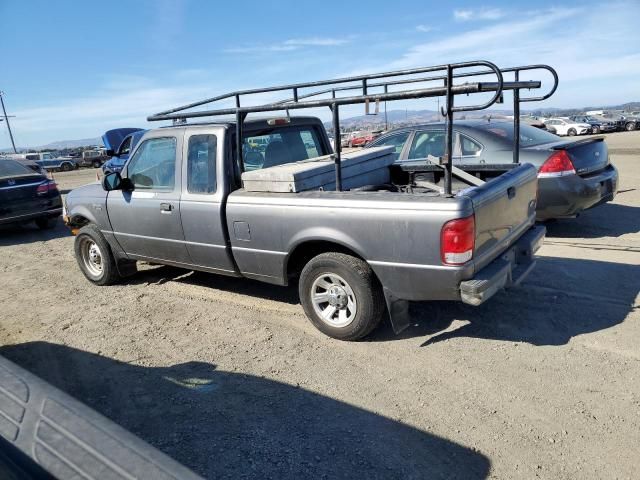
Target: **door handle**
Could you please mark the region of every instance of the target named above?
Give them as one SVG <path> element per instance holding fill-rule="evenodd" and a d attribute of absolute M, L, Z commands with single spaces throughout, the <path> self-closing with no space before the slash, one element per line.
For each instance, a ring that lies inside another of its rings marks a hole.
<path fill-rule="evenodd" d="M 160 208 L 161 212 L 171 212 L 173 208 L 173 206 L 169 203 L 160 203 Z"/>

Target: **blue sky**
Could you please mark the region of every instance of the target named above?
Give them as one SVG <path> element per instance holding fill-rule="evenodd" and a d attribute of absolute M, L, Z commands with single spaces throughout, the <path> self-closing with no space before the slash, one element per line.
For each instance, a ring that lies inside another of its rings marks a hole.
<path fill-rule="evenodd" d="M 111 127 L 145 125 L 145 116 L 179 104 L 236 89 L 483 58 L 504 66 L 529 63 L 547 63 L 557 68 L 561 79 L 559 91 L 543 105 L 563 107 L 621 103 L 640 100 L 640 2 L 634 0 L 615 2 L 477 2 L 375 1 L 343 2 L 263 1 L 209 2 L 193 0 L 68 1 L 0 0 L 0 89 L 4 92 L 18 146 L 34 146 L 57 140 L 95 137 Z M 435 108 L 434 98 L 404 105 L 400 108 Z M 0 124 L 0 149 L 10 145 L 4 124 Z M 360 114 L 362 107 L 347 113 Z"/>

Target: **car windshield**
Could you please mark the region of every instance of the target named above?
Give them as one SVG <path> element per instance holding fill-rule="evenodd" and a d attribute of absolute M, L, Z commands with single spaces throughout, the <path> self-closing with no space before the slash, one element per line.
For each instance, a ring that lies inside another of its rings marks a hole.
<path fill-rule="evenodd" d="M 0 177 L 7 177 L 21 175 L 33 174 L 34 172 L 28 168 L 21 164 L 15 161 L 11 160 L 0 160 Z"/>
<path fill-rule="evenodd" d="M 521 147 L 526 147 L 559 141 L 559 137 L 551 133 L 541 129 L 527 125 L 520 124 L 520 143 Z M 514 140 L 514 128 L 512 123 L 492 123 L 489 122 L 477 125 L 475 127 L 506 139 L 513 143 Z"/>

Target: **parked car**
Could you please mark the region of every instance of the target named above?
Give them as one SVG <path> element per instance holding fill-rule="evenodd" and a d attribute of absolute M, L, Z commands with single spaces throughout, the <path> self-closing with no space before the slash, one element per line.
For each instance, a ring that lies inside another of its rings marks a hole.
<path fill-rule="evenodd" d="M 587 123 L 578 123 L 568 119 L 560 118 L 552 118 L 544 122 L 546 127 L 551 132 L 561 136 L 573 136 L 591 133 L 591 126 Z"/>
<path fill-rule="evenodd" d="M 112 172 L 117 172 L 121 171 L 129 157 L 130 153 L 135 147 L 146 130 L 135 128 L 122 128 L 120 129 L 114 129 L 107 132 L 103 135 L 103 142 L 107 149 L 107 153 L 111 158 L 102 165 L 102 169 L 105 174 Z"/>
<path fill-rule="evenodd" d="M 350 137 L 348 145 L 350 147 L 363 147 L 372 141 L 380 135 L 380 132 L 368 131 L 355 132 L 355 134 Z"/>
<path fill-rule="evenodd" d="M 573 217 L 588 209 L 612 200 L 617 192 L 618 171 L 610 162 L 606 142 L 601 138 L 566 140 L 548 132 L 521 123 L 519 163 L 531 163 L 538 171 L 538 199 L 536 215 L 538 220 Z M 513 123 L 506 121 L 458 121 L 454 126 L 453 164 L 474 175 L 489 179 L 504 172 L 504 167 L 511 167 L 513 156 Z M 394 146 L 398 161 L 403 163 L 405 169 L 418 174 L 425 162 L 416 161 L 430 155 L 441 158 L 444 154 L 445 123 L 436 123 L 402 128 L 389 132 L 368 145 L 372 147 L 390 145 Z"/>
<path fill-rule="evenodd" d="M 615 122 L 604 119 L 599 119 L 595 117 L 583 115 L 575 115 L 570 117 L 570 120 L 577 123 L 589 124 L 591 128 L 591 133 L 594 134 L 617 131 L 617 126 Z"/>
<path fill-rule="evenodd" d="M 78 165 L 86 168 L 90 166 L 94 168 L 99 168 L 110 158 L 104 150 L 98 150 L 87 150 L 83 151 L 81 155 L 77 160 Z"/>
<path fill-rule="evenodd" d="M 63 172 L 74 170 L 79 168 L 78 162 L 74 159 L 70 157 L 54 157 L 56 158 L 45 159 L 36 161 L 36 163 L 46 170 L 49 171 L 65 171 Z"/>
<path fill-rule="evenodd" d="M 60 194 L 55 183 L 42 174 L 34 171 L 16 161 L 8 159 L 0 159 L 0 224 L 35 222 L 39 228 L 44 229 L 52 228 L 62 211 L 62 203 Z"/>
<path fill-rule="evenodd" d="M 6 154 L 0 155 L 0 159 L 8 159 L 16 161 L 38 173 L 46 174 L 46 170 L 40 165 L 36 162 L 41 159 L 40 154 L 34 153 L 29 153 L 27 154 Z"/>
<path fill-rule="evenodd" d="M 602 118 L 615 122 L 617 126 L 618 130 L 625 131 L 633 131 L 640 126 L 640 119 L 633 116 L 627 116 L 619 113 L 613 112 L 605 112 L 602 116 Z"/>
<path fill-rule="evenodd" d="M 534 226 L 537 185 L 536 168 L 524 164 L 485 184 L 448 197 L 435 192 L 428 196 L 411 187 L 375 186 L 364 190 L 335 192 L 318 190 L 295 193 L 248 192 L 243 187 L 235 152 L 236 125 L 232 121 L 157 128 L 144 133 L 121 172 L 109 173 L 100 184 L 91 184 L 72 190 L 66 197 L 64 219 L 76 237 L 74 249 L 81 272 L 95 285 L 111 285 L 135 270 L 135 261 L 146 261 L 284 285 L 297 278 L 300 301 L 309 320 L 326 335 L 343 340 L 359 339 L 372 331 L 382 319 L 386 299 L 393 327 L 398 332 L 408 325 L 405 308 L 396 308 L 411 300 L 456 300 L 479 306 L 502 288 L 521 281 L 533 267 L 533 254 L 542 242 L 545 229 Z M 246 120 L 243 126 L 244 145 L 259 136 L 269 136 L 265 153 L 255 152 L 254 169 L 333 154 L 322 121 L 311 117 L 292 117 L 288 119 Z M 305 140 L 314 142 L 313 154 L 305 145 Z"/>

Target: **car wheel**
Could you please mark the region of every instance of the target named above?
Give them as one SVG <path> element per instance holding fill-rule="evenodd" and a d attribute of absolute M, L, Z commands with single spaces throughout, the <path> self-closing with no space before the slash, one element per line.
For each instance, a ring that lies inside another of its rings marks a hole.
<path fill-rule="evenodd" d="M 63 163 L 60 168 L 60 170 L 66 172 L 72 170 L 72 165 L 68 163 Z"/>
<path fill-rule="evenodd" d="M 100 161 L 94 161 L 92 165 L 94 169 L 95 168 L 99 168 L 101 165 Z"/>
<path fill-rule="evenodd" d="M 74 248 L 76 259 L 82 272 L 88 280 L 97 285 L 104 286 L 116 283 L 120 278 L 115 259 L 108 243 L 96 226 L 90 224 L 85 226 L 80 229 L 75 239 Z"/>
<path fill-rule="evenodd" d="M 330 337 L 342 340 L 357 340 L 367 335 L 377 327 L 383 316 L 385 305 L 381 288 L 373 272 L 368 264 L 361 259 L 342 253 L 330 252 L 321 254 L 310 260 L 302 270 L 299 283 L 299 297 L 305 313 L 315 327 Z"/>
<path fill-rule="evenodd" d="M 571 128 L 572 129 L 569 129 L 567 133 L 569 137 L 570 136 L 575 136 L 577 133 L 575 129 Z"/>
<path fill-rule="evenodd" d="M 635 130 L 636 126 L 635 122 L 630 122 L 625 125 L 625 129 L 628 131 L 632 131 Z"/>
<path fill-rule="evenodd" d="M 593 127 L 592 128 L 592 134 L 599 134 L 600 132 L 600 128 L 596 126 L 595 126 Z"/>
<path fill-rule="evenodd" d="M 55 227 L 58 219 L 58 217 L 43 217 L 36 219 L 35 222 L 38 227 L 39 228 L 43 230 L 51 229 Z"/>

